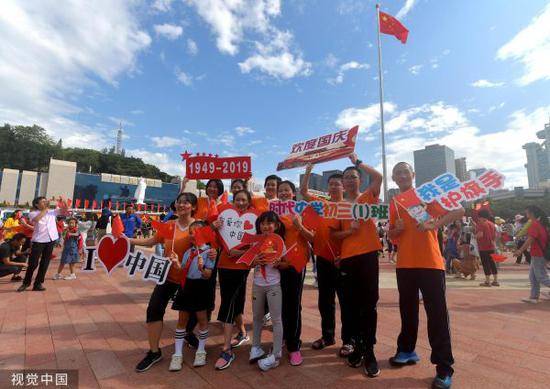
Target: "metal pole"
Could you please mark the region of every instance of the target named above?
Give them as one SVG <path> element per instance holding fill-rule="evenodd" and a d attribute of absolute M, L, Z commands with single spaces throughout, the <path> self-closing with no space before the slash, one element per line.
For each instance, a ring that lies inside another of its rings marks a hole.
<path fill-rule="evenodd" d="M 382 155 L 383 179 L 383 187 L 384 201 L 387 201 L 388 197 L 387 188 L 387 176 L 386 155 L 385 140 L 384 119 L 383 100 L 384 102 L 383 85 L 383 78 L 382 65 L 381 50 L 380 25 L 379 4 L 376 4 L 377 24 L 378 55 L 378 64 L 379 84 L 380 106 L 380 117 L 381 133 Z"/>

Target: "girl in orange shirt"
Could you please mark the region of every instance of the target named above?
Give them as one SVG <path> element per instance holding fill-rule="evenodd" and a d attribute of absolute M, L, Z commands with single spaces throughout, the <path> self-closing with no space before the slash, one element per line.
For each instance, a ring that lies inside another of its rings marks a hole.
<path fill-rule="evenodd" d="M 304 227 L 300 215 L 282 216 L 281 220 L 285 227 L 285 244 L 287 252 L 279 267 L 281 276 L 281 287 L 283 291 L 282 314 L 284 336 L 291 365 L 295 366 L 302 365 L 303 359 L 300 351 L 301 343 L 301 303 L 303 286 L 307 263 L 310 257 L 309 242 L 313 241 L 314 233 Z M 278 186 L 278 198 L 283 202 L 295 199 L 296 187 L 291 181 L 281 181 Z"/>

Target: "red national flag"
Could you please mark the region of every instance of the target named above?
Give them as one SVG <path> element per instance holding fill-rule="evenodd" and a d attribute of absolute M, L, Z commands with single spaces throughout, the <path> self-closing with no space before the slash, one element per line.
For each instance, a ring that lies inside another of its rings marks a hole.
<path fill-rule="evenodd" d="M 207 219 L 209 223 L 210 221 L 210 223 L 214 221 L 218 218 L 219 213 L 217 205 L 215 200 L 211 199 L 209 201 Z"/>
<path fill-rule="evenodd" d="M 67 199 L 66 201 L 68 209 L 69 208 L 70 208 L 72 204 L 72 200 L 71 199 Z"/>
<path fill-rule="evenodd" d="M 93 200 L 92 205 L 92 209 L 96 209 L 97 207 L 97 201 L 95 200 Z"/>
<path fill-rule="evenodd" d="M 84 209 L 88 209 L 89 205 L 89 200 L 85 199 L 84 204 Z"/>
<path fill-rule="evenodd" d="M 220 200 L 221 204 L 225 205 L 226 204 L 228 203 L 228 192 L 224 192 L 221 196 Z"/>
<path fill-rule="evenodd" d="M 75 208 L 78 208 L 76 209 L 80 208 L 81 203 L 81 199 L 76 199 L 75 202 Z"/>
<path fill-rule="evenodd" d="M 390 15 L 379 10 L 380 26 L 380 32 L 386 34 L 395 36 L 399 40 L 404 44 L 406 43 L 409 31 L 397 19 Z"/>
<path fill-rule="evenodd" d="M 205 244 L 209 244 L 212 247 L 214 247 L 216 242 L 217 237 L 214 231 L 210 226 L 206 226 L 194 230 L 195 243 L 197 247 L 201 247 Z"/>
<path fill-rule="evenodd" d="M 174 236 L 175 228 L 175 223 L 163 223 L 152 219 L 151 223 L 151 227 L 157 231 L 157 236 L 168 240 L 172 240 Z"/>
<path fill-rule="evenodd" d="M 113 218 L 112 223 L 112 235 L 118 238 L 123 234 L 124 230 L 124 228 L 120 215 L 117 215 Z"/>

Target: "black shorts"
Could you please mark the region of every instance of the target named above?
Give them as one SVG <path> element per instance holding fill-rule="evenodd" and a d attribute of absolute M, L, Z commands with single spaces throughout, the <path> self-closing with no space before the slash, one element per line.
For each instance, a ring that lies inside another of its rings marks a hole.
<path fill-rule="evenodd" d="M 174 283 L 167 280 L 164 284 L 160 285 L 156 285 L 150 297 L 147 309 L 146 321 L 147 323 L 161 321 L 163 320 L 166 308 L 170 300 L 178 290 L 179 284 Z"/>
<path fill-rule="evenodd" d="M 246 291 L 246 286 L 249 270 L 231 269 L 220 269 L 219 267 L 218 272 L 220 288 L 221 303 L 217 319 L 221 322 L 231 324 L 233 324 L 237 315 L 242 314 L 244 310 Z"/>
<path fill-rule="evenodd" d="M 209 280 L 203 279 L 187 279 L 183 289 L 179 286 L 172 307 L 173 310 L 189 312 L 196 312 L 209 310 L 211 307 L 211 293 Z"/>

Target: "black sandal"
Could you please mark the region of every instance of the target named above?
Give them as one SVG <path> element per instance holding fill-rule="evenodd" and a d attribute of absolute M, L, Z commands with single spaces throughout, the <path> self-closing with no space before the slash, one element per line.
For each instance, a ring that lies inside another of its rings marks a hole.
<path fill-rule="evenodd" d="M 335 340 L 327 341 L 322 338 L 320 338 L 312 343 L 311 347 L 315 350 L 321 350 L 325 348 L 335 344 Z"/>

